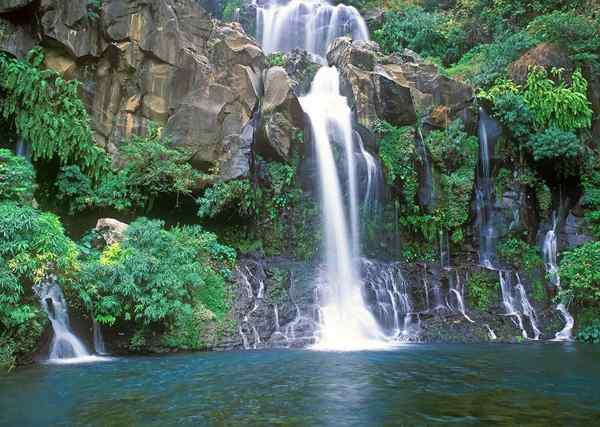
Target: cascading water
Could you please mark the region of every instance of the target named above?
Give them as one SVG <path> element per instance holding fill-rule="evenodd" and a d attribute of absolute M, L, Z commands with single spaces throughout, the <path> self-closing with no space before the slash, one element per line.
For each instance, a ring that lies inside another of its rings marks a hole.
<path fill-rule="evenodd" d="M 35 286 L 34 290 L 47 314 L 52 326 L 54 334 L 51 344 L 48 362 L 53 363 L 74 363 L 97 360 L 101 359 L 90 355 L 82 342 L 71 331 L 67 306 L 63 293 L 55 277 L 50 277 L 41 283 Z"/>
<path fill-rule="evenodd" d="M 512 275 L 512 271 L 498 271 L 501 287 L 503 303 L 506 312 L 505 316 L 512 316 L 515 324 L 521 330 L 523 338 L 528 339 L 529 337 L 524 321 L 524 317 L 528 319 L 533 333 L 533 340 L 539 340 L 541 333 L 537 325 L 537 315 L 527 296 L 526 291 L 521 281 L 519 274 L 515 272 L 516 284 L 513 285 Z"/>
<path fill-rule="evenodd" d="M 368 309 L 362 294 L 362 281 L 357 270 L 359 233 L 358 226 L 353 219 L 358 211 L 358 198 L 356 192 L 356 172 L 354 162 L 349 160 L 353 157 L 354 148 L 351 112 L 346 100 L 340 93 L 339 72 L 333 67 L 322 67 L 314 77 L 309 94 L 300 98 L 300 102 L 311 123 L 312 138 L 315 148 L 318 166 L 320 185 L 322 214 L 325 238 L 325 285 L 320 289 L 321 315 L 316 348 L 344 350 L 379 347 L 383 345 L 385 337 L 374 317 Z M 345 153 L 348 187 L 346 203 L 334 152 L 336 145 L 340 145 Z"/>
<path fill-rule="evenodd" d="M 557 243 L 556 230 L 557 226 L 556 213 L 553 216 L 553 224 L 551 229 L 549 229 L 545 236 L 542 249 L 546 271 L 550 281 L 555 286 L 558 291 L 560 291 L 561 287 L 559 271 L 557 263 Z M 564 301 L 562 301 L 555 307 L 561 314 L 565 321 L 565 325 L 562 330 L 557 332 L 554 339 L 558 341 L 567 341 L 572 339 L 572 330 L 574 326 L 574 320 L 568 310 Z"/>
<path fill-rule="evenodd" d="M 479 253 L 481 265 L 487 268 L 493 269 L 495 264 L 495 249 L 497 237 L 497 231 L 495 226 L 494 211 L 494 188 L 492 176 L 491 161 L 491 154 L 493 147 L 493 142 L 501 132 L 501 130 L 497 122 L 490 118 L 484 110 L 480 108 L 480 113 L 478 133 L 480 150 L 479 157 L 479 166 L 477 170 L 476 200 L 477 222 L 479 228 L 480 242 L 480 248 Z"/>
<path fill-rule="evenodd" d="M 94 318 L 93 320 L 93 338 L 94 350 L 97 355 L 108 355 L 105 345 L 103 337 L 101 327 Z"/>
<path fill-rule="evenodd" d="M 257 34 L 265 53 L 286 52 L 296 48 L 304 50 L 314 55 L 323 62 L 331 42 L 340 36 L 351 35 L 354 40 L 369 40 L 367 25 L 354 7 L 341 4 L 335 6 L 321 0 L 293 0 L 288 2 L 284 0 L 267 0 L 264 4 L 257 4 Z"/>

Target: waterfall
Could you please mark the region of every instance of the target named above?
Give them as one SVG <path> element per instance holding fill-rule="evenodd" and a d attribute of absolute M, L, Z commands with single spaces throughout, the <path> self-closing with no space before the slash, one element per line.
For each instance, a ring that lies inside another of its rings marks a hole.
<path fill-rule="evenodd" d="M 48 361 L 54 363 L 68 363 L 86 361 L 90 361 L 98 358 L 92 357 L 81 341 L 71 331 L 67 306 L 63 293 L 55 277 L 50 277 L 33 288 L 50 320 L 54 335 L 52 339 Z"/>
<path fill-rule="evenodd" d="M 541 332 L 537 326 L 537 316 L 533 307 L 530 303 L 525 290 L 518 273 L 516 273 L 517 283 L 515 287 L 518 293 L 519 297 L 523 315 L 527 316 L 530 321 L 531 326 L 534 333 L 534 340 L 539 340 Z"/>
<path fill-rule="evenodd" d="M 384 336 L 374 317 L 368 309 L 362 294 L 362 282 L 356 267 L 359 261 L 358 254 L 359 230 L 354 218 L 358 211 L 358 198 L 356 192 L 356 172 L 354 162 L 349 160 L 353 157 L 353 145 L 352 116 L 346 98 L 341 95 L 339 73 L 335 67 L 322 67 L 315 75 L 309 94 L 299 99 L 303 109 L 310 119 L 312 136 L 316 153 L 320 181 L 321 203 L 325 242 L 326 285 L 323 290 L 319 334 L 315 348 L 328 349 L 356 349 L 381 346 Z M 346 156 L 337 156 L 346 162 L 347 179 L 346 198 L 336 163 L 336 149 L 340 145 Z"/>
<path fill-rule="evenodd" d="M 490 339 L 491 340 L 495 340 L 497 339 L 497 335 L 495 333 L 488 324 L 484 324 L 488 332 L 488 336 Z"/>
<path fill-rule="evenodd" d="M 287 52 L 296 48 L 304 50 L 314 55 L 323 63 L 328 47 L 332 41 L 341 36 L 349 35 L 356 40 L 369 40 L 367 25 L 354 7 L 341 4 L 334 6 L 324 1 L 318 0 L 293 0 L 288 2 L 277 0 L 267 0 L 265 4 L 257 6 L 257 37 L 260 41 L 264 52 L 268 54 L 276 52 Z"/>
<path fill-rule="evenodd" d="M 23 157 L 27 159 L 31 159 L 31 148 L 27 141 L 23 138 L 22 137 L 18 137 L 15 149 L 15 154 L 18 156 Z"/>
<path fill-rule="evenodd" d="M 494 186 L 492 177 L 491 160 L 491 152 L 493 148 L 493 140 L 499 135 L 500 131 L 497 122 L 490 118 L 482 108 L 480 112 L 479 126 L 478 130 L 480 151 L 479 156 L 479 165 L 477 169 L 476 201 L 477 223 L 479 228 L 480 242 L 480 248 L 479 253 L 481 265 L 487 268 L 493 269 L 495 258 L 495 248 L 497 237 L 497 232 L 494 219 Z"/>
<path fill-rule="evenodd" d="M 556 235 L 557 221 L 555 212 L 553 215 L 552 228 L 548 230 L 545 236 L 542 249 L 546 271 L 550 281 L 555 286 L 558 291 L 560 291 L 561 287 L 559 271 L 557 263 L 557 239 Z M 561 314 L 565 321 L 565 325 L 562 330 L 557 332 L 554 339 L 558 341 L 567 341 L 572 339 L 572 331 L 574 324 L 574 320 L 563 301 L 556 305 L 556 308 Z"/>
<path fill-rule="evenodd" d="M 97 355 L 107 355 L 107 353 L 102 333 L 100 326 L 94 318 L 93 321 L 93 338 L 94 350 Z"/>
<path fill-rule="evenodd" d="M 528 339 L 529 336 L 524 323 L 524 317 L 528 319 L 534 336 L 533 340 L 539 340 L 541 333 L 537 325 L 537 315 L 527 296 L 526 291 L 521 281 L 519 274 L 515 272 L 516 283 L 513 287 L 512 278 L 512 271 L 498 271 L 501 287 L 503 303 L 506 312 L 505 316 L 512 316 L 514 324 L 521 330 L 523 338 Z"/>

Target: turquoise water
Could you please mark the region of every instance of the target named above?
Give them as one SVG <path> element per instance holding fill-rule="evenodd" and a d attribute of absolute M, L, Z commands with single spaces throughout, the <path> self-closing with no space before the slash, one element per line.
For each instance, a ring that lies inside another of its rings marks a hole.
<path fill-rule="evenodd" d="M 524 345 L 408 345 L 392 351 L 376 352 L 330 353 L 298 350 L 189 354 L 164 357 L 136 357 L 115 359 L 110 362 L 76 365 L 40 365 L 24 368 L 0 378 L 0 424 L 13 426 L 42 425 L 142 426 L 191 425 L 377 426 L 381 425 L 486 424 L 592 425 L 600 422 L 600 346 L 557 343 L 541 343 Z"/>

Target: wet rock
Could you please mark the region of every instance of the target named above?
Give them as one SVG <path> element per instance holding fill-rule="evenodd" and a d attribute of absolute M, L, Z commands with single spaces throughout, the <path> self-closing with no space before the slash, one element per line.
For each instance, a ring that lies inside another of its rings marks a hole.
<path fill-rule="evenodd" d="M 0 50 L 11 54 L 18 58 L 22 58 L 26 56 L 27 52 L 36 45 L 37 42 L 33 36 L 30 25 L 19 26 L 14 24 L 10 21 L 0 17 Z"/>
<path fill-rule="evenodd" d="M 293 89 L 293 83 L 282 67 L 271 67 L 265 72 L 264 83 L 264 95 L 261 106 L 260 115 L 261 120 L 256 147 L 257 152 L 267 159 L 275 159 L 289 162 L 292 151 L 292 145 L 296 141 L 298 132 L 304 129 L 304 114 Z"/>

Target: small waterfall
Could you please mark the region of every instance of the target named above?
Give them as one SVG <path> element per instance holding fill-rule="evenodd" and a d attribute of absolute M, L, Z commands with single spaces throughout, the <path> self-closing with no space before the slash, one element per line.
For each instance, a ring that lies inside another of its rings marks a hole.
<path fill-rule="evenodd" d="M 537 325 L 537 316 L 533 307 L 530 303 L 525 289 L 521 281 L 519 274 L 515 274 L 516 278 L 516 283 L 513 287 L 512 278 L 512 272 L 508 271 L 499 271 L 499 276 L 501 288 L 503 303 L 506 312 L 505 316 L 512 316 L 515 324 L 521 331 L 524 338 L 529 339 L 528 333 L 525 327 L 523 319 L 525 316 L 529 321 L 534 335 L 533 340 L 539 340 L 541 333 Z"/>
<path fill-rule="evenodd" d="M 339 349 L 356 349 L 382 346 L 384 336 L 375 319 L 366 306 L 362 293 L 362 282 L 356 267 L 358 263 L 358 251 L 359 233 L 357 221 L 358 199 L 356 192 L 356 173 L 354 161 L 349 160 L 353 157 L 353 141 L 352 116 L 346 98 L 341 95 L 339 74 L 335 67 L 321 67 L 315 76 L 308 95 L 300 98 L 300 102 L 311 123 L 312 139 L 314 143 L 318 165 L 321 196 L 321 203 L 325 240 L 326 286 L 321 289 L 321 326 L 316 348 Z M 346 198 L 336 163 L 334 152 L 339 146 L 345 154 L 345 168 L 347 175 Z"/>
<path fill-rule="evenodd" d="M 34 287 L 34 291 L 40 300 L 42 307 L 47 314 L 52 326 L 54 334 L 51 345 L 48 361 L 57 363 L 64 362 L 74 362 L 92 358 L 82 342 L 75 336 L 71 330 L 69 320 L 67 305 L 62 291 L 57 282 L 56 277 L 51 276 L 41 283 Z"/>
<path fill-rule="evenodd" d="M 553 216 L 552 228 L 548 230 L 545 236 L 542 250 L 546 271 L 550 281 L 554 285 L 559 292 L 561 288 L 559 270 L 557 260 L 557 239 L 556 235 L 557 223 L 556 212 Z M 561 314 L 565 321 L 565 325 L 562 330 L 558 331 L 555 335 L 554 340 L 561 341 L 568 341 L 572 339 L 572 330 L 574 326 L 574 320 L 568 310 L 564 301 L 562 301 L 555 307 Z"/>
<path fill-rule="evenodd" d="M 94 350 L 97 355 L 107 355 L 107 353 L 103 337 L 101 327 L 94 318 L 93 321 L 93 338 Z"/>
<path fill-rule="evenodd" d="M 374 314 L 379 324 L 387 335 L 405 340 L 417 338 L 418 326 L 414 324 L 413 319 L 415 315 L 409 295 L 409 285 L 402 273 L 400 263 L 380 263 L 364 259 L 362 260 L 364 280 L 367 284 L 367 299 L 370 309 Z"/>
<path fill-rule="evenodd" d="M 23 157 L 27 159 L 31 159 L 31 149 L 30 145 L 24 138 L 20 137 L 18 137 L 15 149 L 15 154 L 18 156 Z"/>
<path fill-rule="evenodd" d="M 484 324 L 484 325 L 488 331 L 488 336 L 490 339 L 491 340 L 495 340 L 497 339 L 497 335 L 495 333 L 488 324 Z"/>
<path fill-rule="evenodd" d="M 257 38 L 261 43 L 263 50 L 267 55 L 276 52 L 285 53 L 297 48 L 304 50 L 314 55 L 323 63 L 328 47 L 332 41 L 341 36 L 350 35 L 355 40 L 369 40 L 368 30 L 365 22 L 354 7 L 341 4 L 334 6 L 324 1 L 318 0 L 294 0 L 287 2 L 283 0 L 267 0 L 265 4 L 257 6 Z"/>
<path fill-rule="evenodd" d="M 497 233 L 494 216 L 494 199 L 495 199 L 491 165 L 491 153 L 493 149 L 493 141 L 501 134 L 501 129 L 496 121 L 490 118 L 484 110 L 480 108 L 480 115 L 478 132 L 479 136 L 479 145 L 480 149 L 479 158 L 479 165 L 477 169 L 476 192 L 476 201 L 477 223 L 479 228 L 480 242 L 480 248 L 479 252 L 481 265 L 487 268 L 493 269 L 495 264 L 495 249 L 497 237 Z"/>

